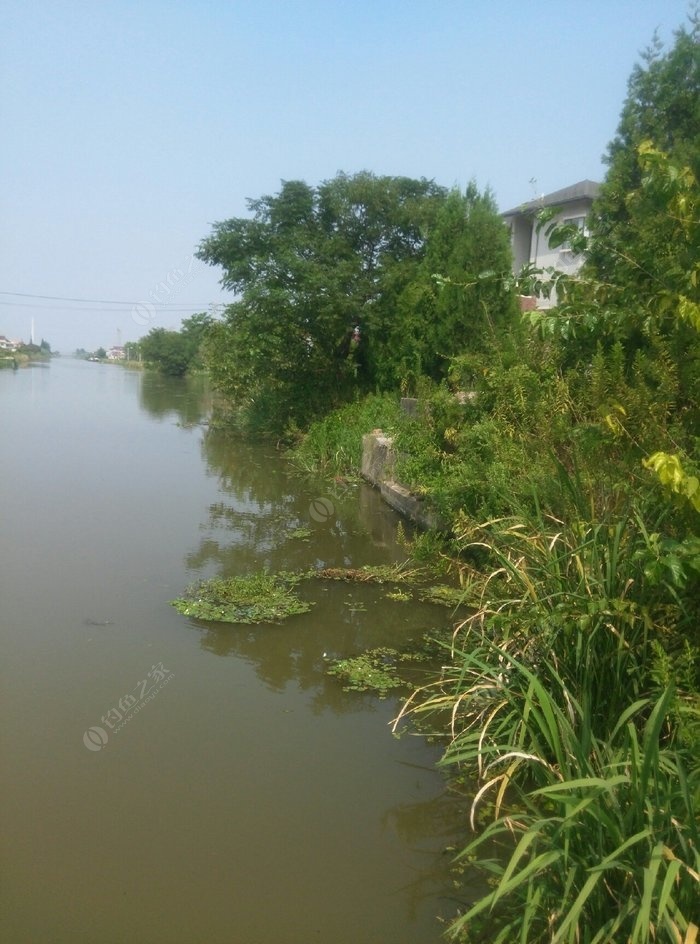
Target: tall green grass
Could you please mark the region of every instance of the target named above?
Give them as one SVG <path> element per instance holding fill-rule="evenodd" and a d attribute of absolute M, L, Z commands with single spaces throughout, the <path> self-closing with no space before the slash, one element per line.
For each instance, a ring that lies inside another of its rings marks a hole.
<path fill-rule="evenodd" d="M 464 523 L 461 539 L 473 561 L 464 584 L 475 610 L 458 628 L 442 678 L 410 697 L 402 711 L 450 717 L 450 739 L 442 764 L 471 773 L 477 782 L 470 822 L 475 831 L 486 816 L 492 821 L 464 847 L 459 859 L 489 873 L 491 890 L 465 906 L 449 931 L 454 940 L 647 944 L 656 941 L 691 943 L 698 933 L 700 892 L 700 846 L 695 805 L 699 794 L 697 652 L 691 641 L 698 628 L 692 592 L 673 545 L 630 507 L 592 521 L 584 518 L 585 501 L 573 502 L 567 522 L 539 514 L 534 520 L 497 519 L 476 528 Z"/>
<path fill-rule="evenodd" d="M 362 437 L 376 428 L 381 428 L 386 432 L 391 432 L 401 421 L 403 417 L 397 396 L 389 394 L 370 395 L 362 399 L 345 405 L 312 424 L 301 440 L 289 453 L 290 459 L 301 470 L 308 473 L 341 476 L 358 476 L 362 460 Z"/>

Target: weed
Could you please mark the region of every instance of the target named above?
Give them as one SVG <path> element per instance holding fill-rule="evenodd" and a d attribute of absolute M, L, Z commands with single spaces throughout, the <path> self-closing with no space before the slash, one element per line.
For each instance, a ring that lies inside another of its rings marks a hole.
<path fill-rule="evenodd" d="M 259 623 L 274 623 L 293 615 L 308 612 L 312 604 L 301 600 L 291 589 L 301 579 L 298 575 L 258 572 L 250 575 L 206 580 L 187 589 L 184 596 L 171 602 L 182 614 L 203 620 L 248 624 Z"/>

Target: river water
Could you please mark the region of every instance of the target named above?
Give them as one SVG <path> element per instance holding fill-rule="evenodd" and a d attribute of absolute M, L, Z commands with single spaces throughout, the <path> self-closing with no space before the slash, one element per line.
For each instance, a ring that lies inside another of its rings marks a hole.
<path fill-rule="evenodd" d="M 433 767 L 438 750 L 408 732 L 398 739 L 389 732 L 399 701 L 350 692 L 324 673 L 325 659 L 355 654 L 368 646 L 391 645 L 445 623 L 450 613 L 435 607 L 388 602 L 377 588 L 311 580 L 301 594 L 316 603 L 310 612 L 275 626 L 236 626 L 190 621 L 168 604 L 185 586 L 202 577 L 270 570 L 387 563 L 404 558 L 395 540 L 397 519 L 367 486 L 311 486 L 293 475 L 273 447 L 244 446 L 202 426 L 209 407 L 205 385 L 69 359 L 55 359 L 50 365 L 0 373 L 0 627 L 3 650 L 1 744 L 3 763 L 0 940 L 20 944 L 418 944 L 436 943 L 455 908 L 444 850 L 461 828 L 463 812 Z"/>

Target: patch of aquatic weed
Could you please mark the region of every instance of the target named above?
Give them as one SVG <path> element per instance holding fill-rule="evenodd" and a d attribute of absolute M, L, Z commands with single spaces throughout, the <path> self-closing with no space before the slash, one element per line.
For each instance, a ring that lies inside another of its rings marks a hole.
<path fill-rule="evenodd" d="M 366 565 L 359 568 L 325 568 L 314 573 L 317 578 L 355 583 L 376 584 L 399 584 L 398 589 L 385 593 L 386 598 L 396 601 L 406 602 L 413 599 L 413 594 L 406 588 L 422 583 L 431 576 L 431 568 L 412 566 L 405 563 L 399 564 L 374 566 Z M 454 609 L 467 604 L 473 595 L 471 588 L 466 586 L 458 587 L 440 584 L 424 587 L 418 590 L 418 599 L 423 602 L 439 605 Z"/>
<path fill-rule="evenodd" d="M 423 568 L 409 567 L 404 562 L 403 564 L 381 565 L 365 565 L 359 568 L 325 568 L 316 572 L 315 576 L 321 579 L 363 583 L 401 583 L 405 584 L 417 582 L 424 577 L 425 572 Z"/>
<path fill-rule="evenodd" d="M 370 691 L 383 698 L 393 689 L 415 687 L 415 672 L 420 669 L 422 663 L 434 663 L 438 657 L 444 653 L 449 635 L 446 631 L 437 630 L 431 633 L 426 633 L 405 649 L 399 650 L 388 647 L 379 647 L 363 651 L 356 656 L 341 659 L 331 660 L 326 670 L 327 674 L 338 678 L 343 684 L 343 691 L 365 692 Z M 400 671 L 405 674 L 412 677 L 403 677 Z"/>
<path fill-rule="evenodd" d="M 419 597 L 422 602 L 437 604 L 452 608 L 456 608 L 466 603 L 468 598 L 468 592 L 462 587 L 454 587 L 446 585 L 435 585 L 426 588 L 420 591 Z"/>
<path fill-rule="evenodd" d="M 327 669 L 328 674 L 338 677 L 343 684 L 343 690 L 360 692 L 373 691 L 381 698 L 385 697 L 390 690 L 408 685 L 396 674 L 396 665 L 400 655 L 397 650 L 387 647 L 379 647 L 361 653 L 357 656 L 332 661 Z"/>
<path fill-rule="evenodd" d="M 275 623 L 294 615 L 308 612 L 313 604 L 299 599 L 293 588 L 303 577 L 283 572 L 274 574 L 257 572 L 252 574 L 227 578 L 214 578 L 202 581 L 188 588 L 183 597 L 171 601 L 172 605 L 184 615 L 202 620 L 244 624 Z"/>
<path fill-rule="evenodd" d="M 309 541 L 313 534 L 310 528 L 303 527 L 299 527 L 292 530 L 287 533 L 287 538 L 291 540 L 300 540 L 305 542 Z"/>

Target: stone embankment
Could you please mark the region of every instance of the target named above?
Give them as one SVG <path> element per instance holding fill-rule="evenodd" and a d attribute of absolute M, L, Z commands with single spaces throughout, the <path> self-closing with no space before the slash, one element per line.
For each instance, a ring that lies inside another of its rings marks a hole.
<path fill-rule="evenodd" d="M 379 489 L 383 499 L 398 512 L 425 530 L 449 531 L 449 527 L 436 512 L 428 507 L 424 497 L 414 493 L 395 478 L 395 469 L 397 456 L 392 437 L 385 435 L 381 429 L 377 429 L 363 436 L 363 448 L 361 474 L 364 479 Z M 401 407 L 406 415 L 416 420 L 420 419 L 425 404 L 415 398 L 401 398 Z M 463 405 L 475 399 L 477 395 L 474 391 L 459 391 L 453 395 L 457 402 Z"/>
<path fill-rule="evenodd" d="M 363 436 L 363 448 L 361 474 L 364 479 L 379 489 L 382 498 L 399 513 L 424 529 L 441 529 L 441 523 L 437 515 L 426 506 L 424 498 L 415 494 L 395 479 L 394 474 L 397 457 L 392 438 L 379 429 Z"/>

